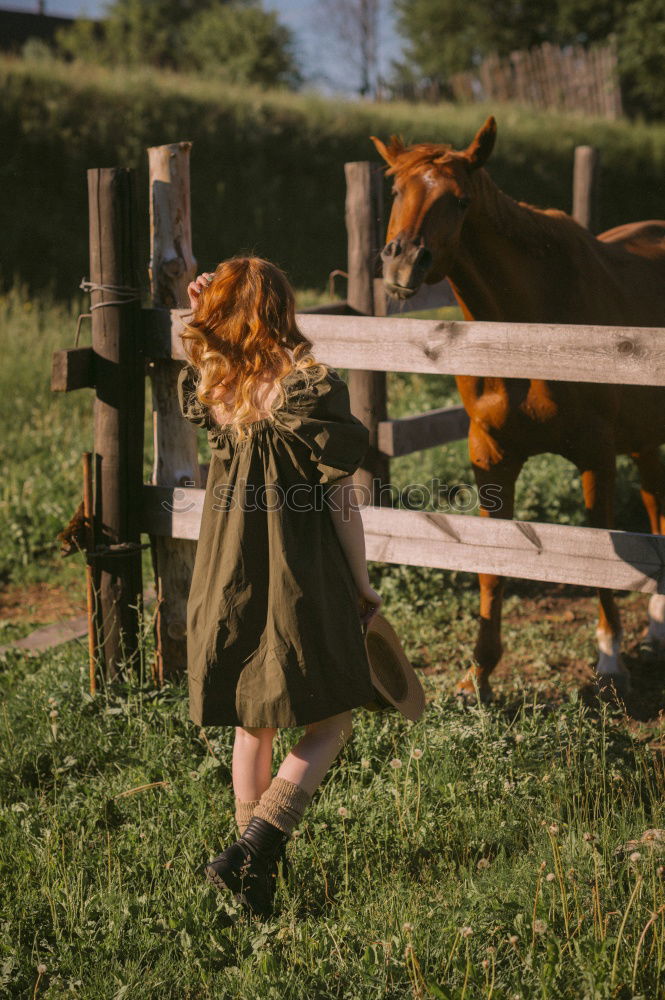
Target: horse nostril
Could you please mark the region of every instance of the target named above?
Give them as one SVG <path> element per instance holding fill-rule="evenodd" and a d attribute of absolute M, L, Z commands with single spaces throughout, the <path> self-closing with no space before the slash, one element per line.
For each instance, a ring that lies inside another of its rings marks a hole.
<path fill-rule="evenodd" d="M 397 240 L 393 240 L 385 246 L 381 253 L 381 256 L 383 259 L 387 259 L 393 256 L 398 256 L 401 252 L 401 246 Z"/>
<path fill-rule="evenodd" d="M 424 269 L 430 267 L 432 260 L 432 255 L 430 251 L 424 247 L 421 247 L 416 255 L 414 263 Z"/>

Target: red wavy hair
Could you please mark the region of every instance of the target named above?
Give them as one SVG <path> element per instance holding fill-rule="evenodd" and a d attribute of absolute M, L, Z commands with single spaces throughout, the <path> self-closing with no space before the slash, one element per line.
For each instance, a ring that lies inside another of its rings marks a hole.
<path fill-rule="evenodd" d="M 217 266 L 210 284 L 201 292 L 195 309 L 181 336 L 185 353 L 191 365 L 200 372 L 196 395 L 203 405 L 222 409 L 227 416 L 224 424 L 233 425 L 241 435 L 243 427 L 263 415 L 259 402 L 261 385 L 275 384 L 278 388 L 277 400 L 284 399 L 280 381 L 295 368 L 304 371 L 318 369 L 326 369 L 311 356 L 312 345 L 296 324 L 294 292 L 284 272 L 269 261 L 256 257 L 238 256 L 222 262 Z M 220 403 L 223 394 L 232 395 L 232 404 Z"/>

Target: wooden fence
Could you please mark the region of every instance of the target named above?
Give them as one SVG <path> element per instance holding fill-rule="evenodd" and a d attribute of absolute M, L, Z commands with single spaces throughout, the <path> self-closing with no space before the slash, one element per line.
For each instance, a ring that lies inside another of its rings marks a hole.
<path fill-rule="evenodd" d="M 150 151 L 152 309 L 140 309 L 136 300 L 135 255 L 136 217 L 130 172 L 117 169 L 89 171 L 93 346 L 54 352 L 51 388 L 62 391 L 95 386 L 95 444 L 94 547 L 89 553 L 101 599 L 95 613 L 95 648 L 110 677 L 123 658 L 132 662 L 138 643 L 134 607 L 141 607 L 140 534 L 150 537 L 158 603 L 156 678 L 182 673 L 186 666 L 186 602 L 205 492 L 197 454 L 197 430 L 180 416 L 175 385 L 184 356 L 180 334 L 186 285 L 195 272 L 189 220 L 189 145 L 183 143 Z M 665 329 L 432 321 L 387 315 L 386 300 L 376 267 L 383 233 L 380 168 L 368 163 L 347 164 L 348 300 L 314 313 L 299 313 L 299 322 L 322 362 L 349 369 L 352 409 L 369 427 L 371 445 L 357 482 L 388 485 L 390 458 L 464 437 L 468 425 L 462 407 L 449 407 L 398 420 L 388 418 L 385 372 L 468 374 L 665 386 Z M 379 506 L 386 492 L 377 490 L 374 504 L 363 509 L 368 559 L 665 594 L 665 538 L 628 532 L 498 520 Z M 155 434 L 155 460 L 151 484 L 142 483 L 144 373 L 151 375 Z M 450 290 L 445 282 L 410 300 L 410 308 L 450 302 Z M 576 171 L 577 183 L 594 164 L 588 155 Z M 589 196 L 591 173 L 581 185 Z"/>
<path fill-rule="evenodd" d="M 456 101 L 511 101 L 543 110 L 549 109 L 600 117 L 615 120 L 622 116 L 623 111 L 615 45 L 609 44 L 586 49 L 581 46 L 568 46 L 561 48 L 547 43 L 529 50 L 512 52 L 509 57 L 501 58 L 495 54 L 487 57 L 476 70 L 451 75 L 448 82 Z"/>

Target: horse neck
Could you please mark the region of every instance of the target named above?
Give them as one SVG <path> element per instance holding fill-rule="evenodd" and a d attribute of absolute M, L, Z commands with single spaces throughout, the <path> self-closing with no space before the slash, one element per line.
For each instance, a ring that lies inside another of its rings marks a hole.
<path fill-rule="evenodd" d="M 499 189 L 482 168 L 472 175 L 472 205 L 462 228 L 457 256 L 449 276 L 458 297 L 469 316 L 480 320 L 531 321 L 557 321 L 551 311 L 562 297 L 554 295 L 558 274 L 557 262 L 565 270 L 568 256 L 564 231 L 557 235 L 557 219 L 516 202 Z M 561 252 L 557 255 L 556 244 L 561 241 Z M 565 228 L 565 221 L 558 225 Z"/>

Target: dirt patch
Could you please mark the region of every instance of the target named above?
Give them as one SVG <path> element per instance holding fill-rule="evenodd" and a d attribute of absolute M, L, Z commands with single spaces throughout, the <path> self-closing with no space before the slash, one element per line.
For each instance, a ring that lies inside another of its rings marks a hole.
<path fill-rule="evenodd" d="M 41 582 L 26 586 L 13 586 L 0 590 L 0 620 L 4 623 L 18 624 L 29 622 L 37 625 L 50 623 L 82 614 L 86 611 L 85 597 L 73 592 L 71 587 L 52 586 L 45 582 Z"/>

